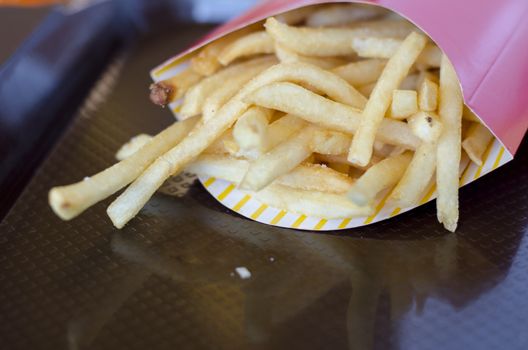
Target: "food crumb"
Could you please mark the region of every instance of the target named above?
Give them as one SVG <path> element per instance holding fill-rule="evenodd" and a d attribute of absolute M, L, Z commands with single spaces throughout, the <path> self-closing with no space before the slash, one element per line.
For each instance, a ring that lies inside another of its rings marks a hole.
<path fill-rule="evenodd" d="M 245 267 L 236 267 L 235 270 L 237 274 L 238 274 L 241 279 L 249 279 L 251 276 L 251 272 Z"/>
<path fill-rule="evenodd" d="M 276 261 L 275 260 L 275 258 L 271 256 L 270 258 L 269 256 L 269 261 L 272 262 Z"/>
<path fill-rule="evenodd" d="M 83 181 L 86 181 L 90 179 L 91 178 L 87 176 L 83 178 Z"/>

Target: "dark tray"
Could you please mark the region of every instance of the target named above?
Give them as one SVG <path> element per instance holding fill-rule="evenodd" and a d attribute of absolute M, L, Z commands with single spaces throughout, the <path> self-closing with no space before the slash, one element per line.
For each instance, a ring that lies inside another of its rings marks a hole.
<path fill-rule="evenodd" d="M 152 106 L 147 98 L 148 70 L 204 33 L 207 28 L 191 26 L 146 37 L 131 50 L 117 58 L 95 86 L 70 127 L 0 225 L 0 348 L 5 349 L 241 349 L 528 349 L 528 145 L 526 141 L 513 162 L 461 190 L 461 222 L 457 234 L 448 234 L 436 221 L 434 202 L 387 221 L 362 228 L 325 234 L 269 227 L 243 218 L 221 206 L 196 182 L 182 195 L 156 194 L 140 214 L 121 231 L 114 229 L 104 211 L 111 200 L 103 201 L 69 223 L 60 221 L 47 205 L 47 191 L 54 185 L 73 183 L 114 163 L 114 152 L 130 137 L 141 132 L 154 133 L 173 121 L 169 111 Z M 242 265 L 253 273 L 250 279 L 241 280 L 233 270 Z"/>

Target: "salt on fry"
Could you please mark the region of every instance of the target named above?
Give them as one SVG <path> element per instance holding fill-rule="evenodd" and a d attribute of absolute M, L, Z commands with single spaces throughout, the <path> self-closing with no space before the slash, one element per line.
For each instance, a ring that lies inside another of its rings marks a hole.
<path fill-rule="evenodd" d="M 409 71 L 418 56 L 425 46 L 427 39 L 422 35 L 413 32 L 405 39 L 395 53 L 389 60 L 368 101 L 363 112 L 360 124 L 352 142 L 348 158 L 353 163 L 363 166 L 369 163 L 372 153 L 372 148 L 376 134 L 391 101 L 391 95 L 393 90 L 397 89 L 400 84 Z"/>

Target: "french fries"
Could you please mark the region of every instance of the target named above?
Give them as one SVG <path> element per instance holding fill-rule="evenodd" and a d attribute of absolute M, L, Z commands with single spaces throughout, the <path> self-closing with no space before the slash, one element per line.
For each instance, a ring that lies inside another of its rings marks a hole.
<path fill-rule="evenodd" d="M 442 130 L 442 126 L 437 116 L 431 113 L 424 112 L 420 112 L 409 118 L 409 123 L 414 133 L 421 139 L 422 143 L 416 150 L 410 163 L 401 179 L 391 194 L 391 200 L 395 201 L 401 207 L 408 207 L 420 201 L 434 174 L 436 167 L 436 152 L 438 139 Z"/>
<path fill-rule="evenodd" d="M 413 29 L 412 25 L 405 21 L 376 21 L 361 23 L 356 23 L 354 27 L 342 28 L 321 28 L 299 27 L 292 27 L 282 23 L 272 17 L 267 19 L 265 26 L 267 32 L 279 43 L 302 55 L 319 57 L 338 56 L 348 55 L 356 53 L 356 50 L 352 47 L 351 42 L 353 38 L 369 36 L 380 37 L 390 36 L 399 38 L 407 36 Z"/>
<path fill-rule="evenodd" d="M 311 155 L 311 139 L 315 129 L 311 127 L 306 127 L 297 133 L 288 140 L 280 144 L 271 151 L 263 155 L 257 160 L 251 164 L 243 180 L 240 185 L 240 189 L 248 190 L 259 191 L 269 184 L 278 177 L 289 172 Z"/>
<path fill-rule="evenodd" d="M 255 75 L 264 68 L 274 63 L 276 58 L 272 57 L 264 57 L 255 59 L 228 67 L 204 79 L 187 91 L 180 113 L 184 119 L 185 118 L 201 114 L 203 106 L 208 96 L 224 86 L 226 81 L 232 77 L 238 75 L 247 77 L 249 79 Z"/>
<path fill-rule="evenodd" d="M 425 78 L 421 84 L 418 93 L 418 102 L 420 110 L 429 112 L 437 110 L 438 100 L 438 85 L 430 79 Z"/>
<path fill-rule="evenodd" d="M 412 158 L 411 153 L 407 152 L 403 154 L 387 158 L 377 163 L 368 169 L 354 184 L 347 194 L 347 197 L 354 203 L 359 206 L 366 206 L 371 205 L 381 191 L 391 188 L 401 179 Z"/>
<path fill-rule="evenodd" d="M 385 205 L 407 208 L 420 204 L 429 188 L 435 184 L 438 192 L 437 217 L 447 230 L 455 231 L 458 221 L 458 191 L 460 170 L 471 160 L 480 167 L 493 135 L 466 106 L 463 111 L 462 93 L 453 67 L 437 46 L 412 24 L 379 7 L 354 4 L 334 4 L 300 8 L 268 19 L 232 33 L 206 45 L 191 60 L 190 64 L 174 76 L 151 86 L 151 101 L 163 106 L 181 99 L 180 121 L 155 136 L 141 134 L 133 138 L 117 152 L 116 157 L 120 162 L 102 172 L 75 184 L 51 189 L 48 199 L 52 208 L 64 221 L 73 218 L 92 205 L 129 185 L 108 207 L 107 214 L 117 228 L 121 228 L 134 217 L 167 179 L 183 171 L 229 181 L 241 191 L 267 205 L 286 211 L 328 220 L 371 216 L 366 222 L 371 222 Z M 462 117 L 466 128 L 462 143 Z"/>
<path fill-rule="evenodd" d="M 362 37 L 357 37 L 352 40 L 351 46 L 360 57 L 369 58 L 383 58 L 387 59 L 393 56 L 402 43 L 402 40 L 391 38 L 370 37 L 366 38 Z M 425 65 L 427 67 L 439 67 L 442 55 L 441 51 L 436 45 L 427 45 L 417 59 L 417 64 Z"/>
<path fill-rule="evenodd" d="M 309 15 L 306 21 L 306 25 L 310 27 L 339 26 L 350 24 L 359 21 L 364 21 L 378 18 L 387 13 L 386 10 L 380 7 L 356 4 L 336 4 L 323 7 L 315 11 Z"/>
<path fill-rule="evenodd" d="M 236 40 L 224 48 L 220 53 L 218 57 L 218 61 L 225 66 L 238 58 L 262 54 L 269 54 L 274 53 L 274 42 L 267 32 L 263 31 L 254 32 Z"/>
<path fill-rule="evenodd" d="M 317 164 L 310 164 L 300 164 L 291 171 L 275 179 L 272 183 L 298 189 L 309 191 L 315 191 L 340 194 L 344 193 L 349 190 L 353 183 L 352 179 L 325 166 Z M 212 177 L 227 180 L 236 184 L 240 184 L 251 163 L 247 160 L 224 155 L 202 155 L 197 160 L 187 167 L 186 171 L 200 175 Z"/>
<path fill-rule="evenodd" d="M 354 62 L 334 68 L 332 71 L 333 72 L 345 80 L 354 87 L 375 83 L 381 74 L 386 64 L 386 60 L 376 59 L 369 59 L 361 61 Z"/>
<path fill-rule="evenodd" d="M 437 155 L 437 169 L 436 176 L 438 196 L 437 199 L 437 213 L 438 221 L 443 224 L 446 229 L 453 232 L 456 230 L 459 215 L 458 208 L 459 167 L 461 155 L 461 127 L 463 103 L 463 99 L 462 94 L 456 73 L 448 58 L 444 54 L 442 61 L 440 72 L 439 101 L 439 115 L 443 126 L 443 130 L 438 142 Z"/>
<path fill-rule="evenodd" d="M 277 110 L 297 116 L 307 121 L 329 129 L 355 134 L 361 122 L 361 111 L 340 103 L 327 99 L 297 85 L 290 83 L 272 83 L 261 88 L 246 97 L 245 101 L 268 108 Z M 419 143 L 418 139 L 414 136 L 406 124 L 400 121 L 384 119 L 381 123 L 377 137 L 380 141 L 403 146 L 407 148 L 414 149 Z"/>
<path fill-rule="evenodd" d="M 94 204 L 106 198 L 119 190 L 131 182 L 158 157 L 177 144 L 187 135 L 197 122 L 197 118 L 193 118 L 186 121 L 174 123 L 169 127 L 161 132 L 145 144 L 131 156 L 99 173 L 74 184 L 67 186 L 55 187 L 50 190 L 49 195 L 49 204 L 57 215 L 64 220 L 69 220 L 75 217 Z"/>
<path fill-rule="evenodd" d="M 269 122 L 273 113 L 273 110 L 255 106 L 250 108 L 238 119 L 233 128 L 233 133 L 234 139 L 238 146 L 240 155 L 244 156 L 250 159 L 256 159 L 266 148 L 268 128 Z"/>
<path fill-rule="evenodd" d="M 479 123 L 472 123 L 469 129 L 465 138 L 462 143 L 463 148 L 473 162 L 479 166 L 483 165 L 482 164 L 482 157 L 486 149 L 493 138 L 493 134 L 483 125 Z"/>
<path fill-rule="evenodd" d="M 394 119 L 405 119 L 418 111 L 417 91 L 411 90 L 394 90 L 392 95 L 392 99 L 390 113 L 390 117 Z"/>
<path fill-rule="evenodd" d="M 394 54 L 389 60 L 382 73 L 363 112 L 361 122 L 352 142 L 348 158 L 353 163 L 363 166 L 369 163 L 372 152 L 372 148 L 377 130 L 390 103 L 392 91 L 396 89 L 403 80 L 423 49 L 426 43 L 426 38 L 422 35 L 412 32 L 402 43 Z"/>

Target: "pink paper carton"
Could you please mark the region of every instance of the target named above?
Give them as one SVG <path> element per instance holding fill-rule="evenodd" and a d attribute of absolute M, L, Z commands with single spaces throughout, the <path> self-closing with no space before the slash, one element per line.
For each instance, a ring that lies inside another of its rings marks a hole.
<path fill-rule="evenodd" d="M 348 2 L 366 3 L 387 8 L 405 17 L 429 35 L 448 56 L 456 69 L 462 88 L 466 104 L 475 112 L 494 134 L 496 138 L 486 151 L 484 164 L 480 167 L 473 164 L 462 164 L 461 186 L 473 181 L 511 160 L 517 150 L 528 127 L 528 47 L 525 39 L 528 35 L 528 23 L 525 19 L 528 14 L 528 2 L 515 0 L 497 1 L 467 0 L 463 1 L 453 0 L 433 1 L 411 0 L 336 1 L 306 0 L 291 1 L 270 0 L 261 3 L 243 15 L 221 26 L 181 54 L 170 59 L 151 71 L 151 75 L 155 82 L 171 76 L 181 69 L 200 47 L 229 33 L 266 18 L 284 12 L 306 6 L 325 3 Z M 200 178 L 206 189 L 224 205 L 244 216 L 263 223 L 292 228 L 316 230 L 334 230 L 361 226 L 386 219 L 413 208 L 393 208 L 380 199 L 374 214 L 370 217 L 333 219 L 315 218 L 274 208 L 255 199 L 251 195 L 238 190 L 229 182 L 212 178 Z M 420 205 L 436 198 L 434 185 L 421 201 Z M 170 107 L 177 107 L 177 102 Z"/>

